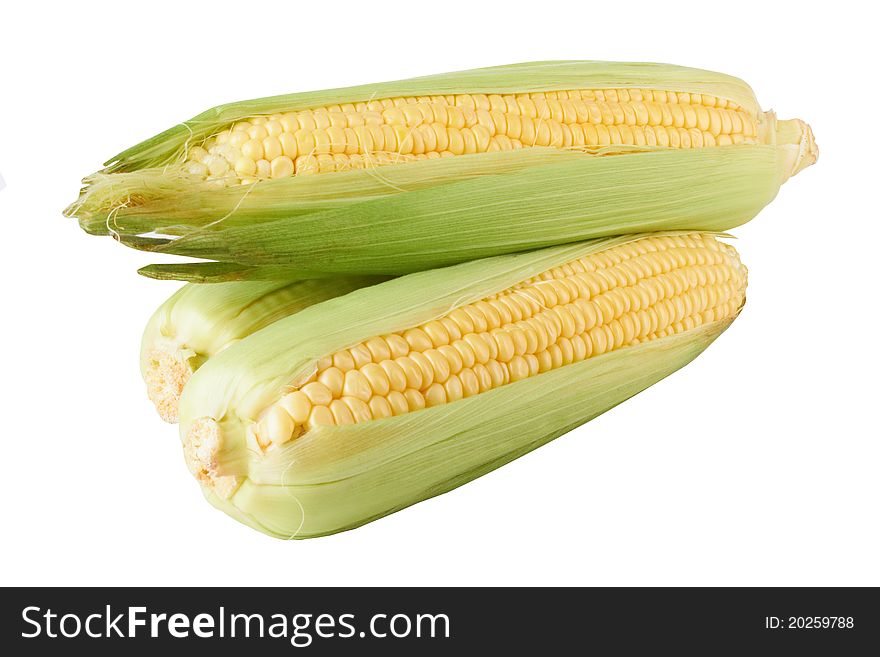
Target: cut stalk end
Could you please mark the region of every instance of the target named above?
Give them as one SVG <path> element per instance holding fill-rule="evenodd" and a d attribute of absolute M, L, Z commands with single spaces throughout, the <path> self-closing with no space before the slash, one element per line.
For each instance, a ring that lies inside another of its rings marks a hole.
<path fill-rule="evenodd" d="M 783 180 L 790 178 L 817 161 L 819 152 L 813 133 L 809 125 L 800 119 L 780 120 L 776 122 L 776 128 L 777 144 L 784 147 L 783 156 L 786 161 Z"/>
<path fill-rule="evenodd" d="M 197 354 L 169 341 L 157 344 L 147 352 L 144 373 L 148 396 L 155 406 L 161 418 L 168 423 L 176 423 L 178 419 L 178 408 L 180 396 L 184 387 L 194 371 L 191 359 Z"/>
<path fill-rule="evenodd" d="M 220 474 L 219 456 L 222 446 L 222 433 L 218 422 L 211 418 L 200 418 L 193 421 L 183 437 L 184 456 L 188 467 L 193 476 L 205 487 L 222 499 L 228 499 L 240 485 L 241 481 L 238 476 Z"/>

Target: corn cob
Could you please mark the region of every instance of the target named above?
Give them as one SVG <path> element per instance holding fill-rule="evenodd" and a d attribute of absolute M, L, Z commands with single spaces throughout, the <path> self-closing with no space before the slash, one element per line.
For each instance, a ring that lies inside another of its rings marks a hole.
<path fill-rule="evenodd" d="M 667 65 L 587 62 L 546 62 L 476 70 L 382 84 L 269 98 L 220 106 L 112 158 L 105 169 L 86 179 L 80 199 L 67 210 L 89 233 L 114 235 L 122 242 L 141 249 L 216 260 L 221 263 L 149 266 L 143 273 L 162 278 L 236 278 L 333 273 L 404 273 L 473 259 L 609 235 L 659 229 L 724 230 L 748 221 L 775 196 L 782 182 L 815 161 L 818 152 L 809 127 L 799 120 L 777 121 L 773 112 L 762 112 L 750 88 L 741 80 L 716 73 Z"/>
<path fill-rule="evenodd" d="M 186 461 L 210 502 L 239 520 L 274 537 L 302 538 L 343 531 L 456 487 L 527 452 L 616 405 L 691 361 L 729 325 L 743 305 L 747 274 L 733 248 L 702 232 L 617 237 L 482 260 L 410 275 L 318 304 L 252 335 L 211 360 L 193 376 L 181 399 L 181 433 Z"/>
<path fill-rule="evenodd" d="M 160 306 L 149 320 L 142 339 L 140 363 L 142 376 L 147 386 L 148 395 L 163 420 L 177 423 L 179 398 L 184 386 L 194 371 L 210 358 L 247 336 L 280 319 L 314 304 L 384 280 L 378 277 L 343 277 L 323 280 L 284 282 L 264 281 L 219 283 L 215 285 L 185 285 Z"/>

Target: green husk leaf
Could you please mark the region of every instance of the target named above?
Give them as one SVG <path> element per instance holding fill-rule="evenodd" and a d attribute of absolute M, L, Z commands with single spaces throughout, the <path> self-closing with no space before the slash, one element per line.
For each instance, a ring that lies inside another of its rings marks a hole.
<path fill-rule="evenodd" d="M 376 197 L 352 198 L 343 206 L 317 212 L 300 212 L 296 193 L 283 193 L 310 177 L 287 179 L 284 186 L 265 185 L 270 201 L 256 188 L 246 199 L 236 198 L 238 205 L 229 220 L 153 246 L 151 251 L 258 266 L 294 264 L 301 272 L 397 274 L 450 265 L 462 261 L 617 234 L 670 229 L 724 231 L 747 222 L 777 195 L 780 179 L 778 150 L 771 146 L 734 146 L 697 150 L 666 150 L 638 153 L 620 157 L 596 157 L 550 149 L 531 149 L 512 152 L 509 159 L 530 163 L 520 170 L 502 175 L 489 174 Z M 467 156 L 388 167 L 381 171 L 395 189 L 407 189 L 396 180 L 422 166 L 439 172 L 458 168 Z M 350 180 L 372 176 L 363 170 L 330 175 L 344 185 L 343 175 Z M 128 245 L 133 238 L 121 233 L 119 240 Z"/>
<path fill-rule="evenodd" d="M 159 280 L 171 280 L 203 284 L 268 280 L 277 281 L 316 278 L 320 276 L 310 276 L 294 267 L 284 266 L 270 266 L 258 267 L 229 262 L 189 262 L 187 263 L 168 263 L 148 265 L 139 269 L 138 273 L 148 278 Z"/>

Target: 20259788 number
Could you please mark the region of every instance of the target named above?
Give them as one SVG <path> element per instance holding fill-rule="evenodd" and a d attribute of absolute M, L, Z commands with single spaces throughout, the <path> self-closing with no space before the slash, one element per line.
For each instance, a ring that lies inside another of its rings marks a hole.
<path fill-rule="evenodd" d="M 775 616 L 767 616 L 765 619 L 765 628 L 770 629 L 850 629 L 854 628 L 854 617 L 850 616 L 841 616 L 837 617 L 819 616 L 804 617 L 794 616 L 780 618 Z"/>

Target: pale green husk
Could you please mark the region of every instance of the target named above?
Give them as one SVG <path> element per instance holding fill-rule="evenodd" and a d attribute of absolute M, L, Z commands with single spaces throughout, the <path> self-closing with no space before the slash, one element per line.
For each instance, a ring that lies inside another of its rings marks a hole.
<path fill-rule="evenodd" d="M 259 331 L 211 360 L 193 376 L 181 399 L 181 434 L 190 459 L 190 429 L 209 419 L 219 428 L 219 442 L 211 456 L 213 471 L 202 483 L 208 500 L 240 521 L 268 534 L 285 538 L 305 538 L 349 529 L 462 484 L 525 453 L 618 404 L 689 362 L 725 329 L 730 321 L 719 322 L 671 337 L 615 351 L 445 405 L 392 418 L 353 425 L 316 428 L 279 449 L 262 454 L 249 450 L 244 429 L 295 380 L 312 372 L 319 357 L 373 336 L 416 325 L 580 256 L 641 237 L 625 236 L 460 264 L 451 268 L 413 274 L 321 303 Z"/>
<path fill-rule="evenodd" d="M 236 342 L 280 319 L 320 302 L 388 279 L 384 277 L 357 277 L 353 276 L 303 281 L 276 281 L 230 282 L 213 285 L 184 285 L 157 309 L 148 322 L 142 338 L 140 357 L 141 374 L 148 385 L 148 391 L 164 420 L 176 421 L 176 399 L 187 378 L 206 361 Z M 163 385 L 157 387 L 157 376 Z"/>
<path fill-rule="evenodd" d="M 111 158 L 104 170 L 87 178 L 81 196 L 67 211 L 91 234 L 110 234 L 129 247 L 217 261 L 182 265 L 153 265 L 142 272 L 153 277 L 192 280 L 228 280 L 346 273 L 398 274 L 453 264 L 465 260 L 624 233 L 669 229 L 726 230 L 749 220 L 774 198 L 782 182 L 795 171 L 791 154 L 806 138 L 790 134 L 799 144 L 777 143 L 774 116 L 762 113 L 748 85 L 730 76 L 689 68 L 657 64 L 586 62 L 540 62 L 446 74 L 396 82 L 246 101 L 217 107 Z M 766 144 L 677 150 L 625 147 L 587 150 L 543 148 L 469 155 L 330 174 L 306 175 L 219 190 L 173 173 L 189 147 L 238 119 L 254 115 L 383 97 L 437 93 L 498 93 L 613 86 L 658 88 L 709 94 L 732 100 L 762 118 Z"/>

